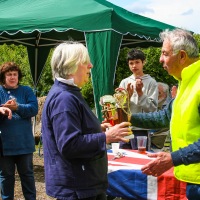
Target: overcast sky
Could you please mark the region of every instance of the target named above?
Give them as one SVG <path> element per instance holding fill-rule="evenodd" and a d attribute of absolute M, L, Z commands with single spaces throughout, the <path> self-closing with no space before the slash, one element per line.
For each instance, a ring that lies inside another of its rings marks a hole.
<path fill-rule="evenodd" d="M 186 29 L 194 32 L 200 34 L 200 1 L 198 0 L 166 0 L 168 1 L 162 0 L 106 0 L 114 4 L 124 8 L 129 11 L 137 14 L 169 24 L 177 27 Z"/>

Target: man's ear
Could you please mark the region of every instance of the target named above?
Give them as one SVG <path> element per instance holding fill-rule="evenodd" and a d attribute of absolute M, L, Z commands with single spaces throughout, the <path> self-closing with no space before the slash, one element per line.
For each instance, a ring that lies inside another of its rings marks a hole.
<path fill-rule="evenodd" d="M 187 53 L 183 50 L 180 50 L 179 55 L 180 53 L 180 63 L 183 64 L 185 63 L 187 57 Z"/>

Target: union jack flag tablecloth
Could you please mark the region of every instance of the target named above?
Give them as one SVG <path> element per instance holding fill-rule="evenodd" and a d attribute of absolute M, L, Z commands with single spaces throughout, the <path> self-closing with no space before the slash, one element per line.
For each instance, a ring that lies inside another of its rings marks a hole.
<path fill-rule="evenodd" d="M 107 190 L 107 195 L 115 197 L 121 197 L 126 199 L 137 200 L 187 200 L 186 195 L 186 183 L 178 180 L 174 177 L 173 172 L 173 168 L 172 168 L 159 177 L 147 176 L 141 172 L 141 167 L 145 164 L 149 162 L 153 158 L 150 158 L 146 155 L 137 153 L 137 151 L 127 150 L 123 149 L 124 157 L 117 159 L 113 160 L 114 156 L 112 150 L 108 150 L 108 176 L 109 186 Z"/>

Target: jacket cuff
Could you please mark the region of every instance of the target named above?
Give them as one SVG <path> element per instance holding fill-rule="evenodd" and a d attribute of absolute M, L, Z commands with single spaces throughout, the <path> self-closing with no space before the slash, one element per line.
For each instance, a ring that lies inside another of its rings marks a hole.
<path fill-rule="evenodd" d="M 179 149 L 178 151 L 172 152 L 171 151 L 171 155 L 174 166 L 178 166 L 182 164 L 183 164 L 182 158 L 181 157 Z"/>

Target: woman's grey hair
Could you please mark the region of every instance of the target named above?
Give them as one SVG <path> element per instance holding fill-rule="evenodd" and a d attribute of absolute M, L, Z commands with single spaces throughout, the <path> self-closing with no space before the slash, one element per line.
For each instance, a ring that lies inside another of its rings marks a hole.
<path fill-rule="evenodd" d="M 168 29 L 160 33 L 160 37 L 163 42 L 166 39 L 170 41 L 173 51 L 173 53 L 174 55 L 178 53 L 180 50 L 184 50 L 187 54 L 189 58 L 198 58 L 199 56 L 199 49 L 197 43 L 191 33 L 185 30 L 181 29 L 175 29 L 170 31 Z"/>
<path fill-rule="evenodd" d="M 90 63 L 90 59 L 89 54 L 87 49 L 82 43 L 69 41 L 60 44 L 56 47 L 53 53 L 51 61 L 51 64 L 53 79 L 57 78 L 55 77 L 60 77 L 66 79 L 69 77 L 67 76 L 74 74 L 77 70 L 80 64 L 88 64 Z"/>

